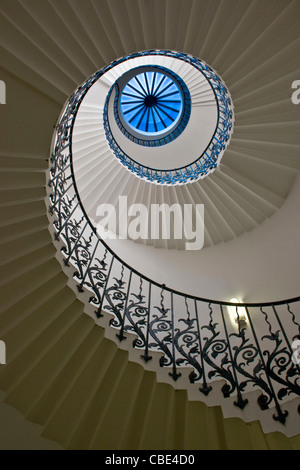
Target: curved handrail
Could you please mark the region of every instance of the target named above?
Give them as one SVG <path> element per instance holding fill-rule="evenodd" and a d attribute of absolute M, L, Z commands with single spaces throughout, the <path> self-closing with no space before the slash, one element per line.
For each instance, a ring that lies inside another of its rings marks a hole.
<path fill-rule="evenodd" d="M 99 319 L 105 310 L 113 315 L 109 325 L 115 328 L 120 341 L 125 339 L 127 333 L 135 333 L 133 346 L 143 351 L 142 357 L 147 363 L 151 358 L 151 351 L 163 352 L 159 366 L 171 368 L 170 376 L 176 381 L 181 375 L 180 368 L 184 366 L 191 367 L 190 383 L 199 383 L 199 389 L 205 396 L 211 392 L 213 379 L 220 378 L 226 380 L 222 390 L 224 397 L 235 396 L 234 404 L 242 409 L 248 402 L 243 393 L 256 386 L 262 391 L 257 403 L 263 411 L 271 406 L 276 408 L 274 419 L 284 423 L 288 414 L 280 405 L 289 396 L 300 395 L 299 379 L 300 365 L 295 359 L 293 345 L 300 337 L 300 325 L 290 303 L 300 311 L 300 297 L 274 302 L 240 304 L 203 298 L 180 292 L 150 279 L 127 264 L 101 239 L 89 219 L 81 202 L 72 168 L 72 133 L 79 106 L 89 88 L 100 76 L 98 71 L 71 96 L 57 125 L 51 162 L 49 186 L 51 190 L 49 211 L 52 216 L 56 239 L 63 242 L 62 252 L 66 265 L 75 267 L 74 277 L 81 293 L 84 289 L 90 293 L 89 303 L 95 307 L 95 314 Z M 229 316 L 230 306 L 234 311 L 234 319 Z"/>

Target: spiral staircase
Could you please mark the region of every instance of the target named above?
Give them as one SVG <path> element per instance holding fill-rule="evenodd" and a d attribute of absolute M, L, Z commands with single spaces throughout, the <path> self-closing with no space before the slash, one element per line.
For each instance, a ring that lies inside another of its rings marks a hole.
<path fill-rule="evenodd" d="M 243 3 L 232 0 L 206 2 L 199 0 L 158 1 L 152 0 L 104 1 L 59 0 L 10 2 L 5 0 L 1 2 L 1 54 L 3 61 L 0 79 L 6 83 L 6 104 L 1 106 L 1 243 L 2 247 L 0 337 L 7 345 L 7 365 L 0 365 L 1 412 L 6 422 L 1 431 L 19 440 L 20 447 L 86 449 L 300 449 L 300 430 L 297 398 L 284 402 L 293 421 L 292 432 L 287 432 L 282 422 L 267 428 L 250 413 L 231 407 L 228 411 L 214 398 L 207 400 L 186 384 L 190 370 L 182 367 L 180 379 L 175 381 L 158 365 L 160 354 L 157 361 L 143 362 L 129 340 L 118 342 L 109 315 L 96 319 L 88 310 L 85 292 L 80 293 L 61 254 L 61 242 L 56 240 L 49 212 L 49 156 L 54 133 L 69 97 L 87 78 L 116 59 L 131 53 L 157 48 L 182 51 L 201 58 L 219 72 L 229 88 L 234 105 L 235 119 L 233 136 L 218 168 L 207 178 L 184 185 L 163 186 L 146 182 L 132 174 L 110 154 L 99 131 L 102 127 L 99 110 L 87 98 L 77 117 L 74 134 L 75 174 L 83 205 L 91 218 L 98 204 L 109 202 L 115 205 L 119 195 L 127 196 L 130 203 L 203 203 L 206 209 L 204 250 L 186 255 L 179 240 L 147 240 L 143 245 L 129 241 L 111 246 L 127 264 L 151 279 L 193 296 L 227 301 L 239 293 L 245 302 L 277 302 L 299 296 L 299 217 L 296 212 L 299 195 L 299 110 L 291 101 L 291 83 L 299 77 L 299 33 L 300 9 L 298 0 L 283 3 L 267 0 Z M 200 108 L 206 93 L 196 82 L 192 96 L 194 105 Z M 4 448 L 16 446 L 3 438 Z M 16 437 L 17 422 L 24 433 Z"/>

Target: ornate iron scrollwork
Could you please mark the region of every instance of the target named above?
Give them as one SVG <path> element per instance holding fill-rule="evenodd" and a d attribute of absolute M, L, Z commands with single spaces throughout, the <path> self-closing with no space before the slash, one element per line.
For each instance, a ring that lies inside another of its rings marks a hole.
<path fill-rule="evenodd" d="M 95 308 L 95 315 L 99 318 L 106 311 L 113 315 L 109 325 L 116 330 L 119 340 L 126 339 L 126 333 L 136 335 L 132 345 L 141 351 L 143 359 L 147 362 L 151 359 L 151 352 L 157 351 L 161 353 L 160 366 L 169 368 L 171 377 L 176 380 L 181 376 L 180 367 L 191 367 L 190 382 L 199 384 L 199 391 L 208 396 L 216 379 L 226 380 L 222 390 L 224 397 L 235 397 L 235 405 L 243 408 L 248 403 L 243 394 L 255 388 L 262 391 L 257 401 L 262 411 L 273 405 L 278 412 L 273 417 L 284 424 L 288 412 L 279 406 L 289 398 L 299 396 L 300 365 L 292 361 L 291 342 L 300 338 L 300 325 L 295 312 L 300 310 L 300 297 L 276 303 L 257 305 L 244 305 L 248 319 L 247 328 L 242 328 L 238 314 L 237 325 L 229 330 L 229 324 L 225 313 L 228 303 L 193 297 L 161 285 L 139 273 L 135 272 L 114 253 L 97 234 L 86 215 L 77 192 L 72 167 L 71 138 L 76 113 L 84 95 L 92 84 L 107 70 L 113 67 L 116 62 L 98 72 L 75 91 L 68 103 L 56 129 L 56 137 L 49 174 L 49 208 L 55 233 L 54 237 L 62 242 L 61 252 L 81 291 L 85 289 L 91 293 L 89 301 Z M 226 113 L 230 112 L 226 107 L 226 97 L 222 95 L 222 82 L 217 82 L 215 89 L 224 105 L 224 111 L 219 125 L 225 132 L 218 132 L 212 145 L 223 146 L 226 139 Z M 215 165 L 213 149 L 206 162 L 210 165 Z M 167 177 L 180 180 L 182 174 L 181 170 Z M 134 274 L 139 280 L 139 289 L 131 281 Z M 285 308 L 285 314 L 280 316 L 277 311 L 277 307 Z M 184 169 L 192 178 L 194 168 Z M 206 311 L 207 315 L 199 315 L 198 307 Z M 205 68 L 207 75 L 213 72 Z M 150 179 L 152 170 L 147 170 Z M 200 171 L 203 163 L 198 163 Z M 159 180 L 158 172 L 154 177 Z M 282 320 L 288 325 L 286 329 Z"/>

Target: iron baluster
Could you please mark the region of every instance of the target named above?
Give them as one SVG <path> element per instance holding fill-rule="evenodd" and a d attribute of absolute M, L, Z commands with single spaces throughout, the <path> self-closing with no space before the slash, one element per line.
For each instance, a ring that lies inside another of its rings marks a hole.
<path fill-rule="evenodd" d="M 236 365 L 232 351 L 226 323 L 223 310 L 223 305 L 220 305 L 221 314 L 223 322 L 225 334 L 226 335 L 227 345 L 230 357 L 231 364 L 233 372 L 234 380 L 235 387 L 237 391 L 237 400 L 233 402 L 235 406 L 240 407 L 238 408 L 242 409 L 247 405 L 248 401 L 248 399 L 243 399 L 242 393 L 241 392 L 241 388 L 238 379 L 236 369 Z M 225 387 L 227 391 L 228 387 L 227 388 Z"/>
<path fill-rule="evenodd" d="M 150 321 L 151 303 L 151 288 L 152 284 L 153 283 L 149 282 L 148 302 L 147 322 L 146 328 L 145 345 L 145 351 L 143 355 L 141 355 L 141 357 L 146 363 L 150 361 L 152 358 L 153 357 L 149 355 L 149 325 Z"/>
<path fill-rule="evenodd" d="M 48 186 L 51 187 L 51 186 L 55 180 L 62 176 L 64 176 L 64 172 L 68 169 L 71 169 L 71 164 L 69 160 L 68 166 L 67 164 L 63 169 L 60 169 L 60 167 L 58 173 L 56 172 L 57 168 L 52 168 L 50 169 L 51 177 L 48 182 Z M 70 156 L 68 154 L 67 159 L 68 161 L 70 157 Z"/>
<path fill-rule="evenodd" d="M 170 310 L 169 308 L 165 308 L 164 301 L 164 290 L 166 286 L 164 284 L 161 286 L 160 301 L 160 307 L 156 306 L 154 308 L 158 310 L 160 314 L 160 316 L 154 314 L 149 324 L 149 331 L 151 336 L 154 340 L 154 342 L 149 343 L 149 348 L 153 347 L 161 351 L 163 354 L 159 362 L 162 367 L 171 365 L 173 362 L 173 357 L 171 352 L 168 346 L 172 341 L 172 332 L 170 333 L 172 328 L 171 321 L 167 319 L 167 315 Z M 161 340 L 160 338 L 160 333 L 167 333 Z"/>
<path fill-rule="evenodd" d="M 75 206 L 71 212 L 66 214 L 66 218 L 63 224 L 59 226 L 60 225 L 56 226 L 55 221 L 54 224 L 57 228 L 57 231 L 55 235 L 55 239 L 58 240 L 59 240 L 59 237 L 64 229 L 67 223 L 71 218 L 75 211 L 78 207 L 79 206 L 79 202 L 77 202 Z"/>
<path fill-rule="evenodd" d="M 277 396 L 275 391 L 271 379 L 271 375 L 276 382 L 276 378 L 272 373 L 272 369 L 271 365 L 273 358 L 277 355 L 278 348 L 281 342 L 278 337 L 278 330 L 275 334 L 272 330 L 272 326 L 268 319 L 267 313 L 260 306 L 260 311 L 264 314 L 265 320 L 268 325 L 269 335 L 265 335 L 261 338 L 262 340 L 267 339 L 271 340 L 276 342 L 275 349 L 271 353 L 267 348 L 263 353 L 264 356 L 268 356 L 266 362 L 264 361 L 265 368 L 274 399 L 274 400 L 278 415 L 273 415 L 274 420 L 278 421 L 284 424 L 288 415 L 288 410 L 282 411 L 278 401 Z"/>
<path fill-rule="evenodd" d="M 129 304 L 126 306 L 125 313 L 126 318 L 130 323 L 124 326 L 124 331 L 128 332 L 132 332 L 137 335 L 133 342 L 133 346 L 139 348 L 145 347 L 146 339 L 143 331 L 143 327 L 145 324 L 145 319 L 148 315 L 147 307 L 145 307 L 145 297 L 142 293 L 143 287 L 143 279 L 144 278 L 140 277 L 140 282 L 139 291 L 138 295 L 132 292 L 131 295 L 134 299 L 129 301 L 128 297 Z"/>
<path fill-rule="evenodd" d="M 274 381 L 283 386 L 277 393 L 278 398 L 281 400 L 287 395 L 294 392 L 296 395 L 300 395 L 300 386 L 296 383 L 299 378 L 299 364 L 293 364 L 292 357 L 293 352 L 290 347 L 288 339 L 276 312 L 274 305 L 272 307 L 276 319 L 279 324 L 281 329 L 276 331 L 274 334 L 271 329 L 271 325 L 268 321 L 269 326 L 270 336 L 265 335 L 262 339 L 268 339 L 276 343 L 273 351 L 266 350 L 264 353 L 267 357 L 267 370 L 269 375 Z M 281 332 L 288 346 L 282 346 L 282 339 L 280 339 L 280 332 Z M 294 382 L 290 380 L 294 377 L 295 378 Z M 283 377 L 283 372 L 287 373 Z M 279 416 L 278 420 L 281 420 L 281 416 Z M 265 316 L 266 318 L 266 313 L 264 312 Z"/>
<path fill-rule="evenodd" d="M 108 304 L 104 306 L 104 309 L 112 312 L 114 316 L 109 323 L 112 326 L 116 328 L 120 328 L 122 321 L 122 312 L 124 308 L 124 303 L 126 300 L 126 295 L 124 291 L 124 287 L 126 283 L 123 279 L 124 273 L 124 268 L 125 270 L 124 264 L 121 264 L 121 275 L 119 279 L 114 276 L 115 283 L 109 287 L 105 291 L 105 297 L 108 303 Z"/>
<path fill-rule="evenodd" d="M 107 250 L 106 248 L 102 260 L 94 255 L 91 257 L 91 261 L 89 266 L 86 271 L 86 275 L 87 279 L 85 279 L 84 284 L 87 288 L 93 292 L 93 295 L 90 297 L 89 302 L 96 306 L 101 304 L 103 296 L 102 295 L 100 289 L 103 288 L 107 278 L 106 269 L 107 271 L 106 255 L 107 257 Z M 100 313 L 98 317 L 104 316 Z M 92 267 L 92 262 L 94 263 Z M 99 263 L 99 266 L 96 264 Z"/>
<path fill-rule="evenodd" d="M 88 263 L 87 268 L 82 278 L 81 283 L 77 286 L 80 293 L 84 291 L 83 286 L 84 285 L 87 274 L 94 259 L 95 253 L 99 243 L 99 239 L 97 239 L 96 244 L 94 248 L 93 252 Z"/>
<path fill-rule="evenodd" d="M 120 328 L 122 321 L 122 316 L 121 312 L 124 307 L 124 303 L 126 300 L 126 295 L 124 292 L 124 286 L 127 282 L 123 281 L 124 271 L 125 268 L 123 263 L 121 266 L 121 274 L 120 279 L 114 277 L 115 282 L 111 287 L 107 287 L 104 294 L 108 304 L 104 306 L 104 309 L 110 311 L 114 314 L 114 318 L 111 319 L 109 323 L 112 326 L 116 328 Z M 114 301 L 118 302 L 115 305 Z"/>
<path fill-rule="evenodd" d="M 200 392 L 207 396 L 212 389 L 212 387 L 208 385 L 206 377 L 204 361 L 203 354 L 202 344 L 200 331 L 199 320 L 197 304 L 197 300 L 195 298 L 194 300 L 196 317 L 197 329 L 199 342 L 200 356 L 202 371 L 203 383 L 201 387 L 199 387 Z"/>
<path fill-rule="evenodd" d="M 68 246 L 69 246 L 69 253 L 66 259 L 65 257 L 64 260 L 65 265 L 69 267 L 69 262 L 77 245 L 83 234 L 88 224 L 87 220 L 86 222 L 82 229 L 80 233 L 75 229 L 74 228 L 74 232 L 72 234 L 75 238 L 74 238 L 70 240 L 70 237 L 68 237 L 68 241 L 69 239 L 72 243 L 73 241 L 73 246 L 72 246 L 71 242 Z M 66 247 L 63 247 L 62 250 L 64 253 L 66 255 L 68 251 Z M 78 235 L 77 238 L 76 236 L 76 231 Z"/>
<path fill-rule="evenodd" d="M 249 309 L 249 308 L 245 306 L 247 315 L 252 332 L 253 336 L 255 340 L 260 357 L 261 362 L 261 366 L 265 373 L 266 379 L 269 385 L 265 387 L 259 386 L 269 395 L 269 399 L 266 395 L 260 395 L 257 401 L 259 405 L 262 410 L 267 409 L 272 400 L 274 400 L 277 411 L 280 411 L 280 415 L 282 413 L 273 388 L 272 383 L 267 372 L 265 363 L 263 355 L 256 333 L 252 320 Z M 257 369 L 257 373 L 261 371 L 260 369 Z M 262 306 L 260 309 L 262 313 Z"/>
<path fill-rule="evenodd" d="M 209 379 L 213 377 L 218 376 L 225 379 L 226 383 L 222 388 L 222 390 L 224 397 L 228 397 L 236 389 L 236 384 L 229 368 L 231 364 L 229 360 L 227 351 L 228 347 L 226 340 L 217 338 L 220 334 L 220 332 L 216 330 L 218 323 L 214 323 L 212 315 L 213 311 L 211 307 L 211 302 L 209 302 L 208 307 L 210 312 L 209 315 L 210 319 L 209 324 L 201 327 L 201 331 L 206 328 L 211 335 L 211 337 L 203 337 L 204 342 L 202 352 L 204 360 L 213 369 L 208 374 Z M 220 364 L 216 363 L 215 360 L 220 354 L 224 354 Z"/>
<path fill-rule="evenodd" d="M 236 306 L 237 320 L 238 321 L 239 335 L 233 334 L 229 336 L 236 336 L 242 339 L 242 340 L 239 346 L 234 346 L 233 349 L 235 351 L 234 360 L 238 372 L 247 379 L 239 385 L 243 391 L 250 382 L 251 382 L 263 391 L 258 399 L 258 403 L 262 410 L 267 409 L 269 404 L 272 402 L 273 398 L 272 392 L 270 388 L 263 378 L 261 373 L 264 369 L 261 357 L 261 352 L 252 322 L 251 323 L 251 329 L 256 345 L 249 343 L 249 338 L 246 338 L 245 332 L 248 331 L 246 327 L 241 328 L 240 320 L 238 310 L 239 306 Z M 249 365 L 258 357 L 260 358 L 251 372 Z M 241 360 L 239 360 L 239 354 L 241 354 Z"/>
<path fill-rule="evenodd" d="M 182 374 L 177 372 L 175 356 L 175 341 L 174 322 L 174 308 L 173 293 L 171 290 L 171 330 L 172 350 L 172 368 L 173 370 L 169 374 L 173 379 L 175 382 Z"/>
<path fill-rule="evenodd" d="M 106 278 L 105 283 L 103 287 L 103 292 L 102 296 L 97 292 L 100 299 L 100 303 L 98 308 L 96 312 L 95 310 L 95 313 L 98 319 L 104 316 L 103 315 L 101 312 L 103 307 L 103 303 L 105 296 L 106 291 L 107 289 L 108 281 L 110 278 L 112 268 L 115 258 L 115 256 L 113 255 L 111 260 L 109 270 Z"/>
<path fill-rule="evenodd" d="M 77 269 L 72 276 L 79 281 L 83 279 L 87 266 L 91 257 L 90 250 L 91 245 L 92 241 L 93 233 L 91 231 L 88 240 L 82 237 L 81 242 L 76 244 L 72 258 Z"/>
<path fill-rule="evenodd" d="M 52 214 L 53 214 L 54 210 L 57 205 L 57 204 L 61 203 L 62 199 L 65 204 L 66 204 L 66 201 L 63 199 L 67 193 L 69 189 L 73 188 L 73 182 L 71 182 L 69 186 L 63 191 L 65 192 L 60 193 L 61 189 L 60 187 L 58 190 L 59 182 L 56 186 L 52 187 L 55 189 L 54 194 L 50 195 L 50 199 L 52 203 L 50 207 L 49 208 L 49 213 Z M 67 180 L 63 180 L 62 183 L 65 184 L 63 183 Z M 72 177 L 70 175 L 68 179 Z M 53 198 L 54 200 L 56 202 L 53 202 Z M 58 211 L 55 212 L 59 212 L 59 209 Z M 68 203 L 70 202 L 69 200 Z"/>
<path fill-rule="evenodd" d="M 200 365 L 198 359 L 200 356 L 199 344 L 198 331 L 194 327 L 195 321 L 196 323 L 196 318 L 191 318 L 190 311 L 188 305 L 187 298 L 185 295 L 185 306 L 187 314 L 187 318 L 179 318 L 178 324 L 182 323 L 187 326 L 184 328 L 176 328 L 174 340 L 176 348 L 180 355 L 176 360 L 176 365 L 181 365 L 185 364 L 192 367 L 192 371 L 189 375 L 190 382 L 193 383 L 201 378 L 203 373 L 202 367 Z"/>
<path fill-rule="evenodd" d="M 272 308 L 278 323 L 279 323 L 280 329 L 280 330 L 282 333 L 290 352 L 290 356 L 294 355 L 293 354 L 293 350 L 290 343 L 285 331 L 282 324 L 280 319 L 277 313 L 276 309 L 274 305 L 272 305 Z M 299 374 L 300 372 L 300 365 L 298 364 L 296 364 L 296 369 L 297 367 Z"/>
<path fill-rule="evenodd" d="M 123 311 L 123 316 L 120 325 L 120 332 L 116 334 L 120 341 L 121 341 L 127 338 L 124 335 L 124 325 L 126 317 L 126 313 L 129 296 L 129 293 L 131 284 L 132 274 L 132 270 L 130 270 L 129 279 L 127 288 L 127 292 L 125 298 L 125 305 Z"/>

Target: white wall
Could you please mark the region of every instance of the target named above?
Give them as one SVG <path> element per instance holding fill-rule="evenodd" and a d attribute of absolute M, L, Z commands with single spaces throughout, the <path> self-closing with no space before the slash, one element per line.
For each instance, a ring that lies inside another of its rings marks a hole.
<path fill-rule="evenodd" d="M 226 243 L 196 251 L 182 251 L 158 249 L 127 240 L 113 240 L 108 243 L 122 259 L 137 270 L 158 282 L 164 283 L 177 290 L 203 297 L 219 300 L 228 300 L 233 297 L 237 297 L 245 301 L 254 302 L 273 301 L 286 299 L 298 296 L 300 291 L 300 213 L 299 209 L 300 191 L 300 176 L 298 176 L 287 199 L 279 210 L 269 219 L 265 221 L 256 229 Z"/>

